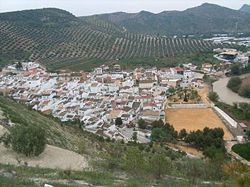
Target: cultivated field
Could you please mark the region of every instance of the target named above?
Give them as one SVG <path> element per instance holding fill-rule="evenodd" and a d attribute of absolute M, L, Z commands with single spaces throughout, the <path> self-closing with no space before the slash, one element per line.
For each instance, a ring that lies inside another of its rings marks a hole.
<path fill-rule="evenodd" d="M 214 112 L 211 108 L 203 108 L 197 109 L 199 108 L 187 109 L 175 109 L 171 108 L 166 110 L 166 121 L 172 125 L 173 125 L 176 130 L 179 131 L 184 128 L 188 131 L 198 130 L 199 129 L 201 130 L 206 127 L 213 128 L 219 127 L 223 129 L 225 134 L 224 137 L 225 140 L 230 140 L 234 137 L 232 135 L 221 120 Z"/>

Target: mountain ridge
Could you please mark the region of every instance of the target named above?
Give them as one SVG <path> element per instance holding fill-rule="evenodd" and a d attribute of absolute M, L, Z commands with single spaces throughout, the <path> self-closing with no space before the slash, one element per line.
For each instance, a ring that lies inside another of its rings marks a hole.
<path fill-rule="evenodd" d="M 250 13 L 250 5 L 248 4 L 244 4 L 239 10 L 246 13 Z"/>
<path fill-rule="evenodd" d="M 155 14 L 147 11 L 143 11 L 136 13 L 117 13 L 94 15 L 101 19 L 110 22 L 116 25 L 121 27 L 125 27 L 128 31 L 136 33 L 152 34 L 173 35 L 177 34 L 181 35 L 186 34 L 214 33 L 234 33 L 238 32 L 238 29 L 244 32 L 250 32 L 250 16 L 246 13 L 241 11 L 228 8 L 213 4 L 205 3 L 199 6 L 187 9 L 183 11 L 165 11 Z M 238 22 L 237 30 L 235 23 Z M 84 20 L 85 16 L 80 18 Z"/>

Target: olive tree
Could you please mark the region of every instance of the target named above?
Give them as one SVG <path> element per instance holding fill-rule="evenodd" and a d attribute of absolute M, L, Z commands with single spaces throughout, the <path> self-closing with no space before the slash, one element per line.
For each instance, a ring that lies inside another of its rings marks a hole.
<path fill-rule="evenodd" d="M 10 132 L 3 137 L 2 140 L 4 142 L 5 146 L 10 146 L 15 152 L 23 154 L 27 156 L 37 156 L 43 152 L 44 151 L 46 142 L 45 131 L 39 127 L 30 125 L 26 126 L 14 125 L 10 130 Z"/>

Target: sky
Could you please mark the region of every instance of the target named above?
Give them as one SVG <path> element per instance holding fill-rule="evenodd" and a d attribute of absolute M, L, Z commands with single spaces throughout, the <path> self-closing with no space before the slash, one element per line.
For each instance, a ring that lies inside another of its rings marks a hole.
<path fill-rule="evenodd" d="M 165 10 L 184 10 L 191 7 L 198 6 L 205 2 L 212 3 L 224 6 L 235 9 L 239 9 L 243 4 L 250 4 L 250 0 L 188 0 L 0 0 L 0 12 L 6 12 L 20 10 L 31 9 L 52 7 L 66 10 L 72 13 L 77 16 L 83 16 L 95 14 L 116 12 L 120 11 L 129 12 L 138 12 L 144 10 L 152 12 L 157 13 L 161 12 Z"/>

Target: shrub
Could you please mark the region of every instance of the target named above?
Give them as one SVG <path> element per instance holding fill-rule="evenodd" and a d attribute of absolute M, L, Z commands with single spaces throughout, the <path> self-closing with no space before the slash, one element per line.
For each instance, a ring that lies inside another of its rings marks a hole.
<path fill-rule="evenodd" d="M 139 118 L 138 123 L 139 128 L 144 129 L 148 128 L 147 127 L 147 125 L 145 121 L 146 120 L 140 119 Z"/>
<path fill-rule="evenodd" d="M 239 90 L 242 82 L 240 78 L 238 77 L 232 77 L 228 82 L 227 87 L 233 91 L 234 92 L 238 93 Z"/>
<path fill-rule="evenodd" d="M 5 145 L 11 145 L 12 149 L 18 153 L 21 153 L 26 155 L 27 156 L 37 156 L 43 152 L 45 148 L 46 140 L 45 135 L 45 131 L 42 129 L 38 127 L 29 125 L 30 126 L 22 126 L 16 125 L 10 129 L 10 133 L 6 136 L 5 137 Z"/>
<path fill-rule="evenodd" d="M 232 65 L 231 69 L 231 73 L 234 75 L 240 75 L 241 73 L 240 65 L 239 64 L 235 64 L 233 65 Z"/>
<path fill-rule="evenodd" d="M 217 93 L 215 92 L 210 92 L 208 97 L 209 97 L 210 100 L 214 102 L 217 102 L 219 99 L 219 97 Z"/>
<path fill-rule="evenodd" d="M 244 97 L 250 98 L 250 77 L 247 78 L 243 80 L 241 85 L 240 86 L 239 90 L 238 91 L 239 95 L 243 96 Z"/>
<path fill-rule="evenodd" d="M 117 119 L 116 117 L 115 124 L 117 126 L 121 126 L 123 123 L 121 118 L 119 116 Z"/>

